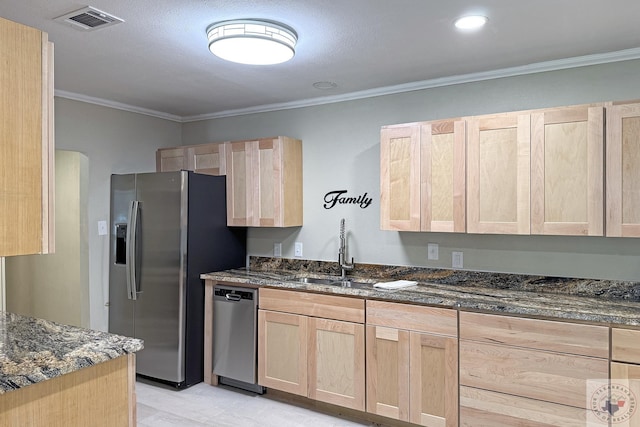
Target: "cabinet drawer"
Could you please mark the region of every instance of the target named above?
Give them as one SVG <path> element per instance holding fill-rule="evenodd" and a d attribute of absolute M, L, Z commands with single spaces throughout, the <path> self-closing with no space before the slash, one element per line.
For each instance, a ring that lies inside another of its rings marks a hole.
<path fill-rule="evenodd" d="M 587 387 L 590 380 L 607 379 L 609 374 L 609 360 L 535 350 L 513 348 L 504 346 L 465 341 L 460 341 L 460 384 L 500 392 L 567 405 L 586 408 L 587 402 Z"/>
<path fill-rule="evenodd" d="M 366 323 L 379 326 L 391 327 L 416 331 L 453 336 L 457 336 L 457 310 L 414 305 L 367 300 Z"/>
<path fill-rule="evenodd" d="M 612 328 L 612 360 L 640 364 L 640 331 L 626 329 Z"/>
<path fill-rule="evenodd" d="M 261 288 L 259 291 L 259 307 L 263 309 L 330 319 L 340 320 L 357 323 L 364 323 L 365 313 L 363 299 L 353 298 L 277 289 Z"/>
<path fill-rule="evenodd" d="M 609 337 L 608 327 L 533 319 L 519 318 L 506 316 L 464 312 L 460 312 L 460 339 L 492 343 L 496 343 L 528 348 L 553 351 L 594 357 L 609 358 Z"/>
<path fill-rule="evenodd" d="M 568 427 L 601 426 L 608 426 L 607 421 L 602 421 L 588 409 L 583 409 L 547 402 L 499 393 L 467 387 L 460 387 L 460 427 L 507 427 L 520 426 L 555 427 L 559 426 Z"/>

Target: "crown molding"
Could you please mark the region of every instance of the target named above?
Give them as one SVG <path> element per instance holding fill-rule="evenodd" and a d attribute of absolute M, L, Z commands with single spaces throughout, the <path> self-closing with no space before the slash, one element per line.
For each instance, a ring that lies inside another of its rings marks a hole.
<path fill-rule="evenodd" d="M 179 116 L 171 114 L 129 105 L 107 100 L 59 90 L 55 91 L 56 96 L 90 103 L 184 123 L 283 110 L 307 107 L 349 101 L 453 85 L 531 74 L 617 62 L 640 59 L 640 47 L 618 51 L 535 63 L 522 66 L 512 67 L 489 71 L 433 79 L 331 96 L 326 96 L 291 102 L 277 103 L 191 116 Z"/>
<path fill-rule="evenodd" d="M 55 92 L 56 97 L 64 98 L 88 103 L 125 111 L 146 115 L 159 118 L 182 123 L 183 119 L 181 116 L 154 110 L 144 108 L 109 100 L 61 90 L 56 89 Z"/>

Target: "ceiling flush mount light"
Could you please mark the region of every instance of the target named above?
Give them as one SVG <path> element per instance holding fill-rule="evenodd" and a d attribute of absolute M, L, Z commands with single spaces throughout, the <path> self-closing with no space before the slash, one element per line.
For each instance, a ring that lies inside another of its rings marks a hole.
<path fill-rule="evenodd" d="M 233 20 L 211 24 L 206 30 L 209 43 L 209 50 L 215 55 L 226 60 L 238 63 L 256 65 L 267 65 L 276 64 L 288 61 L 294 56 L 297 37 L 295 31 L 283 24 L 269 21 L 251 20 Z"/>
<path fill-rule="evenodd" d="M 488 20 L 488 18 L 484 16 L 480 15 L 469 15 L 457 19 L 454 23 L 455 27 L 461 30 L 475 30 L 480 28 L 484 26 Z"/>
<path fill-rule="evenodd" d="M 313 82 L 313 87 L 319 90 L 329 90 L 337 88 L 337 84 L 335 82 L 327 81 L 319 81 L 314 83 Z"/>

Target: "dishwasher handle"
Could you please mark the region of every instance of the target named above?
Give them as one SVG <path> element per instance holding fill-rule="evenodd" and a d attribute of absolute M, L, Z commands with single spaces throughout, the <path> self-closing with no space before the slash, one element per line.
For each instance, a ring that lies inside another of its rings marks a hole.
<path fill-rule="evenodd" d="M 236 302 L 241 300 L 241 295 L 229 293 L 228 293 L 226 294 L 225 295 L 225 299 L 228 301 L 232 302 Z"/>
<path fill-rule="evenodd" d="M 232 288 L 214 287 L 214 299 L 219 301 L 228 302 L 257 303 L 257 293 L 255 289 L 239 288 Z"/>

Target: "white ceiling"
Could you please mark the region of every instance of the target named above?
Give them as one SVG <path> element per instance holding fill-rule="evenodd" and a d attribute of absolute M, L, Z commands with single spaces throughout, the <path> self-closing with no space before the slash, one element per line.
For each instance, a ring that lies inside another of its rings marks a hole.
<path fill-rule="evenodd" d="M 182 121 L 338 100 L 520 73 L 620 60 L 640 58 L 640 0 L 306 0 L 89 0 L 85 3 L 69 0 L 5 0 L 0 3 L 0 16 L 44 30 L 55 44 L 55 86 L 57 95 L 127 108 Z M 270 66 L 249 66 L 226 63 L 208 52 L 205 28 L 213 22 L 244 18 L 260 18 L 279 21 L 295 29 L 299 38 L 296 55 L 289 63 Z M 53 18 L 89 5 L 124 19 L 125 23 L 85 33 L 55 21 Z M 455 30 L 452 23 L 457 16 L 478 12 L 490 18 L 482 32 L 464 33 Z M 338 85 L 336 89 L 320 91 L 312 86 L 317 81 L 332 81 Z"/>

